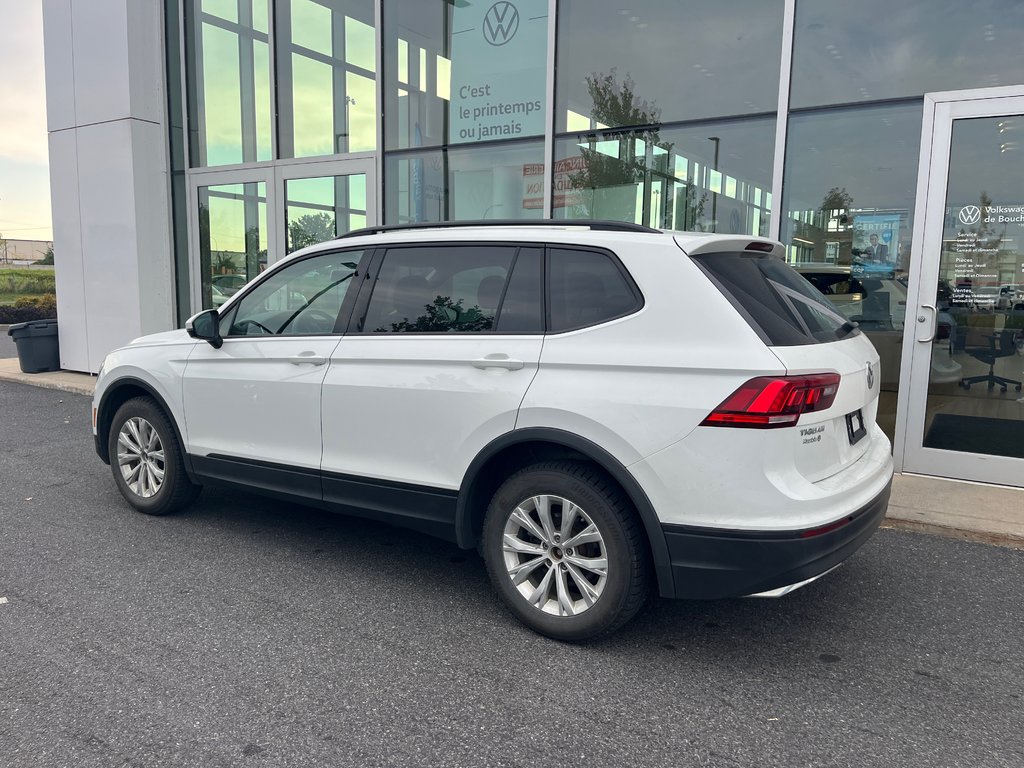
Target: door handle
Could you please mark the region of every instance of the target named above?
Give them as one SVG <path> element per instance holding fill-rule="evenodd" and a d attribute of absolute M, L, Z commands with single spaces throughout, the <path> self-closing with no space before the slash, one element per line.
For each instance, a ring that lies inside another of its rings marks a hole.
<path fill-rule="evenodd" d="M 922 343 L 930 343 L 935 337 L 937 329 L 937 308 L 933 305 L 922 304 L 920 310 L 930 310 L 931 314 L 931 322 L 929 327 L 929 331 L 927 336 L 923 338 L 915 334 L 916 340 Z M 923 312 L 919 311 L 916 320 L 919 325 L 927 323 L 929 319 Z"/>
<path fill-rule="evenodd" d="M 523 360 L 512 359 L 504 354 L 493 354 L 472 361 L 472 365 L 476 368 L 485 370 L 491 368 L 498 368 L 508 370 L 521 370 L 524 366 Z"/>
<path fill-rule="evenodd" d="M 287 358 L 288 362 L 294 365 L 309 365 L 318 366 L 323 365 L 327 362 L 327 358 L 310 351 Z"/>

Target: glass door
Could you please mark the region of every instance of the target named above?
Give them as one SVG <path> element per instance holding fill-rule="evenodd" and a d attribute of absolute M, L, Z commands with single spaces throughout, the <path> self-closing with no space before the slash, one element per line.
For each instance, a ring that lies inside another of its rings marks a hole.
<path fill-rule="evenodd" d="M 903 368 L 910 371 L 909 385 L 901 388 L 896 450 L 897 466 L 905 471 L 1024 487 L 1024 258 L 1024 88 L 938 94 L 926 97 L 913 258 L 908 295 L 917 299 L 910 307 L 904 335 Z"/>
<path fill-rule="evenodd" d="M 373 179 L 374 161 L 370 158 L 351 159 L 288 164 L 277 167 L 277 187 L 282 206 L 278 220 L 282 224 L 278 232 L 277 254 L 286 255 L 309 245 L 331 239 L 360 228 L 377 223 Z"/>
<path fill-rule="evenodd" d="M 269 264 L 277 219 L 272 215 L 274 194 L 273 168 L 250 170 L 220 171 L 193 174 L 190 178 L 190 237 L 192 260 L 192 311 L 218 307 Z"/>
<path fill-rule="evenodd" d="M 219 307 L 252 278 L 289 253 L 377 222 L 373 161 L 371 156 L 343 160 L 291 161 L 249 169 L 192 171 L 189 184 L 193 311 Z"/>

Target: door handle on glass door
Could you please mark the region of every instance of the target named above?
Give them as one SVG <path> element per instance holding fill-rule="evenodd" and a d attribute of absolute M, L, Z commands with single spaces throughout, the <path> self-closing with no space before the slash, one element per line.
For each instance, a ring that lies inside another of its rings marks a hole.
<path fill-rule="evenodd" d="M 291 357 L 287 358 L 289 362 L 295 365 L 308 365 L 319 366 L 327 363 L 327 358 L 311 351 L 307 351 Z"/>
<path fill-rule="evenodd" d="M 917 341 L 923 343 L 929 343 L 934 340 L 937 330 L 937 308 L 933 305 L 922 304 L 920 310 L 930 310 L 931 314 L 931 321 L 928 335 L 924 338 L 916 336 Z M 929 318 L 921 311 L 916 318 L 918 324 L 923 324 L 928 322 Z"/>
<path fill-rule="evenodd" d="M 508 370 L 521 370 L 524 366 L 524 361 L 509 358 L 507 355 L 498 353 L 486 356 L 472 361 L 473 366 L 480 369 L 497 368 Z"/>

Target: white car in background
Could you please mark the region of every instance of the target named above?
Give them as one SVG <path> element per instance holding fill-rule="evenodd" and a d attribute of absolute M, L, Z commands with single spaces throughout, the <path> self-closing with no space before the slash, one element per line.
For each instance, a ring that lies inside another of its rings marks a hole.
<path fill-rule="evenodd" d="M 537 632 L 564 640 L 579 640 L 617 629 L 640 609 L 651 589 L 666 597 L 709 598 L 783 595 L 836 567 L 868 540 L 885 514 L 893 470 L 889 441 L 875 423 L 880 385 L 879 358 L 869 339 L 782 260 L 782 244 L 754 237 L 661 231 L 622 223 L 548 221 L 375 228 L 307 248 L 272 266 L 218 308 L 195 314 L 184 329 L 143 337 L 107 356 L 96 384 L 93 406 L 96 448 L 125 498 L 141 513 L 164 514 L 185 508 L 206 484 L 226 485 L 385 521 L 480 550 L 497 593 L 515 616 Z"/>

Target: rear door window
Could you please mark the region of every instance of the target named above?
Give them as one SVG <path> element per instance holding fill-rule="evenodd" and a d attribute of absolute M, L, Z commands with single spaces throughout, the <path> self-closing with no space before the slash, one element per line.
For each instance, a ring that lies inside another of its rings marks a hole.
<path fill-rule="evenodd" d="M 517 248 L 503 245 L 439 246 L 392 247 L 385 253 L 369 302 L 363 327 L 363 333 L 478 333 L 495 331 L 497 317 Z"/>
<path fill-rule="evenodd" d="M 769 346 L 792 346 L 835 341 L 859 332 L 817 288 L 776 257 L 765 253 L 743 252 L 737 253 L 702 254 L 691 258 L 704 271 Z"/>

